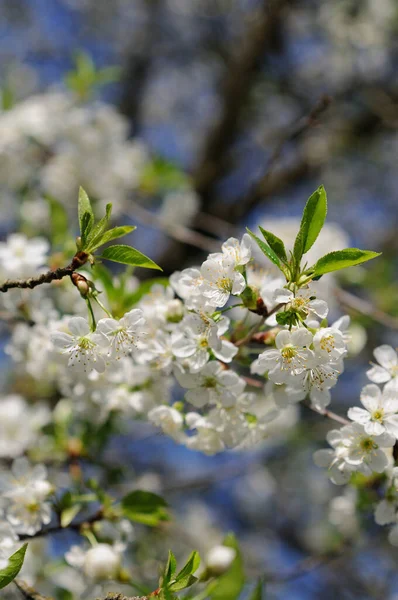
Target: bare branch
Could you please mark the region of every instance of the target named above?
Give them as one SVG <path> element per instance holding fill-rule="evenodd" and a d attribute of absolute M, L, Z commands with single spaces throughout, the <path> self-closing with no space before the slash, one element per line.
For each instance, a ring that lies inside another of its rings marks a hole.
<path fill-rule="evenodd" d="M 319 414 L 325 417 L 335 421 L 343 425 L 350 425 L 350 421 L 347 419 L 327 409 L 323 409 L 313 406 L 309 400 L 304 400 L 303 403 L 306 406 L 310 409 Z"/>
<path fill-rule="evenodd" d="M 88 526 L 103 519 L 104 517 L 102 507 L 97 512 L 90 517 L 78 522 L 73 523 L 73 522 L 66 527 L 62 527 L 60 524 L 51 526 L 44 529 L 40 530 L 33 534 L 19 534 L 19 541 L 28 541 L 36 538 L 41 537 L 69 529 L 70 530 L 79 531 L 86 526 Z"/>
<path fill-rule="evenodd" d="M 75 271 L 86 263 L 88 258 L 87 254 L 83 252 L 79 252 L 74 257 L 71 263 L 65 267 L 60 268 L 43 273 L 37 276 L 25 279 L 7 280 L 0 285 L 0 292 L 4 293 L 11 289 L 32 289 L 45 283 L 50 283 L 57 280 L 60 280 L 67 276 L 71 276 Z"/>
<path fill-rule="evenodd" d="M 197 248 L 206 252 L 214 252 L 219 250 L 220 243 L 210 237 L 199 233 L 181 225 L 171 223 L 134 202 L 130 202 L 131 211 L 127 216 L 136 220 L 140 223 L 150 227 L 156 228 L 170 237 L 175 240 Z"/>
<path fill-rule="evenodd" d="M 340 303 L 347 309 L 349 309 L 366 316 L 388 328 L 394 329 L 398 329 L 398 319 L 385 313 L 367 301 L 352 294 L 344 290 L 337 288 L 335 294 Z"/>

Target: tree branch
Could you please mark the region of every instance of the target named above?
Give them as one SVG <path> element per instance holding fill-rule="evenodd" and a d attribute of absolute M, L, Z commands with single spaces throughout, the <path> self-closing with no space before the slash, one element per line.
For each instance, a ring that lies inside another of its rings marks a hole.
<path fill-rule="evenodd" d="M 351 424 L 351 421 L 327 409 L 318 408 L 312 405 L 310 401 L 307 399 L 302 402 L 306 406 L 311 410 L 325 417 L 335 421 L 345 426 Z"/>
<path fill-rule="evenodd" d="M 18 538 L 21 541 L 29 541 L 29 540 L 48 535 L 62 531 L 68 530 L 80 531 L 83 526 L 90 525 L 103 519 L 104 517 L 103 510 L 101 507 L 97 512 L 90 517 L 78 522 L 69 524 L 67 527 L 62 527 L 60 524 L 51 526 L 45 529 L 40 530 L 33 534 L 19 534 Z"/>
<path fill-rule="evenodd" d="M 7 280 L 0 285 L 0 292 L 4 293 L 11 289 L 19 288 L 20 289 L 32 289 L 45 283 L 50 283 L 56 280 L 60 280 L 67 276 L 71 276 L 73 272 L 82 266 L 87 262 L 88 256 L 85 252 L 78 252 L 73 258 L 72 262 L 65 267 L 63 267 L 43 273 L 37 276 L 25 279 Z"/>

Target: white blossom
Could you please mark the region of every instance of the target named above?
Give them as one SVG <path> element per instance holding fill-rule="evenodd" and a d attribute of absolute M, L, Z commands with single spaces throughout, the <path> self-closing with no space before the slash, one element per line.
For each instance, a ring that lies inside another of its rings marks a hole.
<path fill-rule="evenodd" d="M 108 318 L 101 319 L 97 324 L 96 331 L 97 334 L 102 334 L 109 343 L 107 354 L 110 358 L 118 359 L 124 356 L 128 356 L 133 348 L 136 347 L 139 340 L 142 336 L 145 323 L 142 310 L 138 309 L 133 309 L 128 312 L 118 321 L 116 319 Z"/>
<path fill-rule="evenodd" d="M 385 387 L 383 391 L 375 384 L 369 384 L 362 389 L 360 399 L 364 408 L 355 407 L 351 407 L 348 412 L 348 417 L 364 426 L 366 433 L 373 435 L 379 435 L 386 432 L 398 439 L 398 390 L 394 391 Z"/>
<path fill-rule="evenodd" d="M 322 319 L 326 318 L 328 311 L 328 304 L 323 300 L 317 299 L 310 288 L 300 289 L 295 293 L 285 288 L 277 289 L 274 293 L 274 300 L 275 304 L 285 304 L 285 310 L 292 310 L 298 313 L 303 320 L 307 319 L 309 317 L 318 317 Z"/>
<path fill-rule="evenodd" d="M 46 262 L 47 258 L 46 256 L 49 250 L 49 244 L 47 240 L 40 237 L 29 239 L 23 234 L 17 233 L 9 235 L 6 242 L 0 242 L 0 272 L 3 277 L 21 278 L 35 275 L 39 267 L 43 266 Z"/>
<path fill-rule="evenodd" d="M 175 375 L 180 385 L 188 390 L 185 396 L 187 401 L 196 407 L 202 407 L 208 404 L 220 404 L 223 406 L 231 406 L 236 403 L 237 396 L 241 394 L 245 387 L 245 382 L 233 371 L 224 369 L 220 363 L 216 361 L 212 361 L 206 364 L 200 372 L 196 373 L 186 373 L 180 368 L 175 368 Z"/>
<path fill-rule="evenodd" d="M 109 340 L 103 335 L 91 331 L 87 320 L 82 317 L 71 317 L 68 322 L 68 328 L 69 332 L 58 331 L 53 333 L 51 337 L 54 346 L 59 349 L 61 353 L 69 356 L 68 362 L 68 366 L 76 368 L 79 371 L 90 371 L 92 368 L 101 373 L 105 371 L 106 365 L 103 355 L 103 349 L 109 346 Z"/>
<path fill-rule="evenodd" d="M 209 301 L 215 307 L 222 307 L 228 302 L 230 295 L 239 295 L 244 291 L 246 284 L 244 277 L 239 271 L 235 270 L 236 264 L 234 259 L 228 255 L 207 260 L 202 264 L 201 273 L 203 280 L 201 287 L 201 292 Z"/>
<path fill-rule="evenodd" d="M 380 384 L 385 383 L 387 388 L 398 391 L 398 356 L 396 351 L 389 345 L 382 345 L 374 349 L 373 354 L 378 363 L 373 365 L 371 369 L 367 371 L 367 375 L 371 382 Z"/>
<path fill-rule="evenodd" d="M 285 330 L 280 331 L 275 339 L 276 349 L 265 350 L 251 365 L 251 372 L 257 374 L 261 375 L 267 372 L 270 380 L 277 384 L 286 383 L 290 381 L 296 376 L 302 374 L 305 370 L 309 362 L 313 357 L 313 353 L 309 348 L 312 342 L 312 335 L 306 328 L 300 328 L 292 332 Z"/>
<path fill-rule="evenodd" d="M 24 533 L 32 535 L 38 531 L 51 520 L 51 506 L 46 500 L 53 490 L 52 486 L 47 480 L 47 471 L 44 465 L 38 464 L 32 467 L 26 458 L 18 458 L 13 463 L 10 473 L 0 474 L 0 504 L 4 517 L 17 533 Z"/>

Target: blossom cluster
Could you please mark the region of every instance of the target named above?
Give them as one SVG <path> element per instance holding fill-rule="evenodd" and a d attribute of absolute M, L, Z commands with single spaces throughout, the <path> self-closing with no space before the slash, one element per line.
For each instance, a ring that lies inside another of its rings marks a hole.
<path fill-rule="evenodd" d="M 41 287 L 32 291 L 12 290 L 4 300 L 7 310 L 19 317 L 5 351 L 30 379 L 47 385 L 59 399 L 52 415 L 42 402 L 32 407 L 19 395 L 2 399 L 2 455 L 16 459 L 9 474 L 0 479 L 0 508 L 6 550 L 22 535 L 33 535 L 51 522 L 54 486 L 47 481 L 47 471 L 42 464 L 31 468 L 23 455 L 37 445 L 40 430 L 51 421 L 62 428 L 64 423 L 87 421 L 98 426 L 115 417 L 146 420 L 179 443 L 207 454 L 250 447 L 277 435 L 281 425 L 302 400 L 322 414 L 326 414 L 333 390 L 343 369 L 350 338 L 350 320 L 346 315 L 328 324 L 329 304 L 318 296 L 318 282 L 292 283 L 271 269 L 265 273 L 254 264 L 252 238 L 246 233 L 241 240 L 229 238 L 217 253 L 210 254 L 202 264 L 173 274 L 168 281 L 157 282 L 142 292 L 134 277 L 130 277 L 127 286 L 137 297 L 126 310 L 113 315 L 101 304 L 86 318 L 86 306 L 71 285 L 63 281 L 46 294 Z M 319 450 L 315 455 L 316 464 L 327 467 L 333 483 L 348 483 L 354 474 L 384 473 L 386 494 L 376 508 L 376 519 L 379 524 L 397 523 L 398 493 L 391 451 L 398 437 L 398 356 L 389 345 L 375 349 L 375 362 L 367 373 L 371 382 L 361 391 L 362 408 L 349 408 L 348 417 L 353 422 L 327 434 L 332 450 Z M 44 240 L 13 235 L 0 246 L 0 270 L 5 278 L 17 272 L 20 277 L 40 272 L 46 263 L 48 247 Z M 113 545 L 102 542 L 90 549 L 73 548 L 65 555 L 68 563 L 90 579 L 115 578 L 121 567 L 124 545 L 119 538 Z M 21 431 L 21 415 L 29 412 L 34 416 Z M 393 544 L 398 537 L 398 527 L 393 527 L 389 537 Z M 45 440 L 51 453 L 51 441 Z"/>
<path fill-rule="evenodd" d="M 398 354 L 391 346 L 383 345 L 373 350 L 376 361 L 367 372 L 367 376 L 371 383 L 364 386 L 360 395 L 361 407 L 350 407 L 347 414 L 352 423 L 345 425 L 340 429 L 331 430 L 327 435 L 327 440 L 332 448 L 319 450 L 314 454 L 314 460 L 318 466 L 327 468 L 331 481 L 338 485 L 347 484 L 355 472 L 368 476 L 377 473 L 385 473 L 387 480 L 384 486 L 385 498 L 378 503 L 375 510 L 375 520 L 379 525 L 394 524 L 389 536 L 391 543 L 398 546 L 398 488 L 397 471 L 394 465 L 393 449 L 398 439 Z"/>

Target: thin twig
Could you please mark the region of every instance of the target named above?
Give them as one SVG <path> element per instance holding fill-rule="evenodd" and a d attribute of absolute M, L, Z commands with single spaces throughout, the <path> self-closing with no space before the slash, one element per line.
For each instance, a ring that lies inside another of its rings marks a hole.
<path fill-rule="evenodd" d="M 78 522 L 69 524 L 67 527 L 62 527 L 61 524 L 57 525 L 54 525 L 38 531 L 33 534 L 19 534 L 18 538 L 21 541 L 28 541 L 36 538 L 41 537 L 62 531 L 69 530 L 80 531 L 83 526 L 90 525 L 103 519 L 104 517 L 103 510 L 101 507 L 97 512 L 90 517 Z"/>
<path fill-rule="evenodd" d="M 301 561 L 292 569 L 284 573 L 278 575 L 271 573 L 265 574 L 264 579 L 267 584 L 282 584 L 297 579 L 310 573 L 326 565 L 342 556 L 342 551 L 340 551 L 321 556 L 311 556 L 307 557 Z"/>
<path fill-rule="evenodd" d="M 335 421 L 343 425 L 350 425 L 350 421 L 334 412 L 327 409 L 323 409 L 315 407 L 308 399 L 303 401 L 303 404 L 313 411 L 325 417 Z"/>
<path fill-rule="evenodd" d="M 33 588 L 29 586 L 24 582 L 18 579 L 14 579 L 13 582 L 25 600 L 54 600 L 51 598 L 45 597 L 38 593 Z"/>
<path fill-rule="evenodd" d="M 339 302 L 345 307 L 370 318 L 374 321 L 388 328 L 398 329 L 398 319 L 392 316 L 391 316 L 374 306 L 368 301 L 358 297 L 348 291 L 337 288 L 335 294 Z"/>
<path fill-rule="evenodd" d="M 235 342 L 235 346 L 240 347 L 250 342 L 255 334 L 260 330 L 265 321 L 265 317 L 262 317 L 249 331 L 244 337 L 240 339 Z"/>
<path fill-rule="evenodd" d="M 71 263 L 65 267 L 63 267 L 43 273 L 37 276 L 25 279 L 7 280 L 0 285 L 0 292 L 7 292 L 8 290 L 17 288 L 22 289 L 32 289 L 45 283 L 50 283 L 56 280 L 60 280 L 67 276 L 71 276 L 75 271 L 86 263 L 88 259 L 88 255 L 83 252 L 78 252 L 73 258 Z"/>
<path fill-rule="evenodd" d="M 200 249 L 206 252 L 214 252 L 219 250 L 220 243 L 212 238 L 192 230 L 182 225 L 171 223 L 158 215 L 146 209 L 137 203 L 130 202 L 131 210 L 127 216 L 128 216 L 147 226 L 158 229 L 173 239 Z"/>

